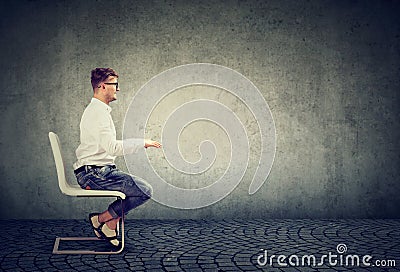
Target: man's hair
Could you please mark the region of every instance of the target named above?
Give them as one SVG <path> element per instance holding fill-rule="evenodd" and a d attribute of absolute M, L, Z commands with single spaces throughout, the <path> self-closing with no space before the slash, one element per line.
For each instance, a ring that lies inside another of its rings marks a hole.
<path fill-rule="evenodd" d="M 118 74 L 111 68 L 95 68 L 95 69 L 91 71 L 91 83 L 94 91 L 97 87 L 98 87 L 100 83 L 104 82 L 108 77 L 113 76 L 118 78 Z"/>

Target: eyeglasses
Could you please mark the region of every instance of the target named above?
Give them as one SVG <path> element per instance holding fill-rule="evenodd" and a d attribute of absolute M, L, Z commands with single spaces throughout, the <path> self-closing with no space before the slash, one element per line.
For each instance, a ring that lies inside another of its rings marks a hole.
<path fill-rule="evenodd" d="M 116 82 L 118 83 L 105 83 L 103 84 L 110 85 L 115 85 L 117 90 L 118 88 L 118 84 L 120 83 Z"/>

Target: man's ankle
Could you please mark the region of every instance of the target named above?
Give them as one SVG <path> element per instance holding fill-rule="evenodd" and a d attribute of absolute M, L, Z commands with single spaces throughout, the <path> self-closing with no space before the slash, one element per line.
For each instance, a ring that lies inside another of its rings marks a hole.
<path fill-rule="evenodd" d="M 111 215 L 108 211 L 106 211 L 104 212 L 100 214 L 99 213 L 98 219 L 100 223 L 103 223 L 113 219 Z"/>

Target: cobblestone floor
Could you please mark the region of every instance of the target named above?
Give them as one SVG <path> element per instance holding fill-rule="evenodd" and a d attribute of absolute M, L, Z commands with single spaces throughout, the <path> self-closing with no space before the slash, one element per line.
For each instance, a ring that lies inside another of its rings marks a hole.
<path fill-rule="evenodd" d="M 92 236 L 92 232 L 88 223 L 83 220 L 39 220 L 35 221 L 5 220 L 0 222 L 0 237 L 2 241 L 0 245 L 0 271 L 7 271 L 219 271 L 391 271 L 400 271 L 400 220 L 235 220 L 213 221 L 177 220 L 173 221 L 159 220 L 126 220 L 126 246 L 124 252 L 118 255 L 52 255 L 55 236 L 77 236 L 81 235 Z M 363 255 L 371 255 L 372 259 L 365 259 L 368 266 L 362 265 Z M 285 267 L 278 262 L 278 255 L 286 255 L 285 259 L 280 260 L 282 264 L 292 264 Z M 95 241 L 95 246 L 104 246 L 105 241 Z M 356 259 L 354 255 L 358 255 L 361 264 L 357 267 Z M 314 256 L 317 263 L 313 266 L 309 266 L 313 261 Z M 63 244 L 63 247 L 74 246 L 70 244 Z M 301 265 L 303 259 L 306 265 Z M 71 243 L 63 240 L 62 243 Z"/>

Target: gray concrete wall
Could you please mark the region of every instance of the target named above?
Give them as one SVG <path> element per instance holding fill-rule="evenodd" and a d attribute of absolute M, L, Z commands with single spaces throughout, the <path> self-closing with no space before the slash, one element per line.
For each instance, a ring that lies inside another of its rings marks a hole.
<path fill-rule="evenodd" d="M 190 1 L 10 1 L 2 1 L 0 15 L 0 83 L 1 89 L 0 176 L 1 218 L 84 218 L 89 211 L 105 209 L 107 201 L 96 199 L 79 199 L 62 195 L 57 186 L 56 173 L 47 135 L 49 131 L 55 131 L 61 138 L 66 160 L 69 165 L 75 160 L 74 152 L 79 142 L 79 119 L 91 97 L 90 72 L 94 67 L 113 67 L 120 73 L 121 90 L 118 102 L 113 104 L 113 117 L 120 138 L 125 114 L 135 92 L 152 77 L 167 69 L 183 64 L 200 62 L 218 64 L 234 69 L 247 77 L 260 89 L 272 112 L 276 124 L 277 142 L 275 162 L 267 181 L 255 195 L 247 195 L 252 173 L 247 173 L 238 187 L 227 197 L 214 205 L 196 210 L 169 209 L 151 200 L 130 216 L 138 218 L 400 218 L 399 144 L 400 22 L 399 18 L 400 4 L 395 1 L 204 1 L 197 3 Z M 254 169 L 256 155 L 252 154 L 249 169 Z M 116 161 L 121 169 L 127 169 L 123 159 Z M 216 174 L 210 173 L 206 178 L 212 180 Z M 67 176 L 73 181 L 73 175 L 70 171 Z"/>

